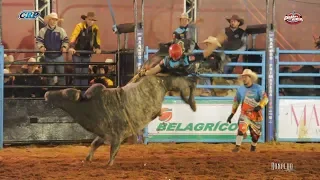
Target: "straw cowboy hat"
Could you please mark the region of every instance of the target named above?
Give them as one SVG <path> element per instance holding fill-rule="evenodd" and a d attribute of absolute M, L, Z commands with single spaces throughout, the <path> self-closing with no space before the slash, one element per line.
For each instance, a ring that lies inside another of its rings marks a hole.
<path fill-rule="evenodd" d="M 217 38 L 212 36 L 210 36 L 205 40 L 202 42 L 205 43 L 215 44 L 219 47 L 221 47 L 221 44 Z"/>
<path fill-rule="evenodd" d="M 182 13 L 179 17 L 179 19 L 186 19 L 191 20 L 191 17 L 190 19 L 188 13 Z"/>
<path fill-rule="evenodd" d="M 86 18 L 89 18 L 93 20 L 93 21 L 97 21 L 96 17 L 94 12 L 88 12 L 87 15 L 81 15 L 81 19 L 86 20 Z"/>
<path fill-rule="evenodd" d="M 240 75 L 243 76 L 248 76 L 253 80 L 251 81 L 256 81 L 258 79 L 258 75 L 256 73 L 249 69 L 244 69 L 242 74 Z"/>
<path fill-rule="evenodd" d="M 113 63 L 114 62 L 113 59 L 107 59 L 106 58 L 105 63 Z"/>
<path fill-rule="evenodd" d="M 44 17 L 44 22 L 47 24 L 50 19 L 55 19 L 59 21 L 62 21 L 64 19 L 60 19 L 57 14 L 58 13 L 51 12 L 53 13 L 51 13 Z"/>
<path fill-rule="evenodd" d="M 5 69 L 3 69 L 3 73 L 5 74 L 9 74 L 10 73 L 9 70 Z"/>
<path fill-rule="evenodd" d="M 244 23 L 244 19 L 240 17 L 237 15 L 232 15 L 232 17 L 230 18 L 226 18 L 226 20 L 230 23 L 231 20 L 236 20 L 240 22 L 239 26 L 242 26 Z"/>

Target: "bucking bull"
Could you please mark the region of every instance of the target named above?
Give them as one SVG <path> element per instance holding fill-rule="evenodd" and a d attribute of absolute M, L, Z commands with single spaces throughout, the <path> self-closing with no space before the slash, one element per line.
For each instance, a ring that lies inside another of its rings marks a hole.
<path fill-rule="evenodd" d="M 193 111 L 196 111 L 196 105 L 193 92 L 194 93 L 196 86 L 196 77 L 166 76 L 147 76 L 141 78 L 137 83 L 130 83 L 123 87 L 119 88 L 106 88 L 101 84 L 94 84 L 82 95 L 80 90 L 71 88 L 54 91 L 48 91 L 45 95 L 45 100 L 50 103 L 66 112 L 78 123 L 86 130 L 93 133 L 97 136 L 91 144 L 91 148 L 86 158 L 86 161 L 91 161 L 97 148 L 106 142 L 110 142 L 110 158 L 107 165 L 112 165 L 119 149 L 122 141 L 126 138 L 139 132 L 158 116 L 161 116 L 161 109 L 165 94 L 169 91 L 180 91 L 181 99 L 190 106 Z"/>

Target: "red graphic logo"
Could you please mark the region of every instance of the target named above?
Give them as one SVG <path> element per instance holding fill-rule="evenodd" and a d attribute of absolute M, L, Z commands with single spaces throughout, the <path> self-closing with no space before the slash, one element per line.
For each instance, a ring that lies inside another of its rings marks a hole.
<path fill-rule="evenodd" d="M 296 25 L 301 23 L 302 21 L 303 23 L 303 19 L 301 14 L 296 12 L 292 12 L 287 14 L 286 14 L 284 18 L 284 21 L 289 24 L 292 25 Z"/>
<path fill-rule="evenodd" d="M 167 122 L 171 120 L 172 118 L 172 109 L 166 108 L 162 108 L 161 111 L 162 112 L 160 117 L 158 118 L 160 121 Z"/>

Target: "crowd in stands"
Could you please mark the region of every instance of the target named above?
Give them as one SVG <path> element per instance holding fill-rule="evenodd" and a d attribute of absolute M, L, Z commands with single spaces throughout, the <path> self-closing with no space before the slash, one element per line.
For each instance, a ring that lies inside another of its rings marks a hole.
<path fill-rule="evenodd" d="M 115 65 L 107 65 L 107 63 L 114 63 L 114 59 L 106 59 L 106 65 L 91 66 L 87 65 L 63 66 L 65 65 L 48 65 L 44 66 L 34 65 L 24 65 L 19 69 L 17 73 L 30 74 L 39 74 L 39 76 L 23 76 L 15 77 L 13 76 L 5 77 L 4 85 L 32 86 L 28 88 L 5 88 L 5 97 L 42 97 L 49 88 L 41 88 L 36 86 L 48 86 L 63 85 L 70 86 L 89 86 L 95 83 L 103 83 L 106 87 L 115 86 L 114 81 L 108 74 L 115 74 Z M 82 21 L 76 25 L 73 31 L 69 37 L 64 29 L 56 24 L 61 20 L 56 13 L 49 14 L 44 19 L 47 25 L 40 30 L 36 38 L 36 44 L 43 56 L 39 57 L 33 57 L 27 60 L 29 62 L 37 62 L 58 63 L 65 62 L 65 57 L 63 53 L 67 52 L 72 55 L 72 61 L 76 63 L 90 63 L 92 54 L 80 53 L 76 51 L 83 50 L 91 51 L 97 54 L 101 53 L 100 44 L 101 46 L 100 32 L 99 27 L 94 23 L 96 22 L 95 13 L 89 12 L 81 17 Z M 246 43 L 247 35 L 241 27 L 244 23 L 244 19 L 234 14 L 231 18 L 225 18 L 230 25 L 222 30 L 228 38 L 222 45 L 222 50 L 242 51 L 246 50 Z M 190 34 L 195 25 L 202 20 L 198 20 L 193 24 L 187 13 L 182 13 L 180 17 L 180 26 L 173 32 L 173 39 L 194 38 Z M 198 89 L 196 96 L 234 96 L 235 90 L 229 89 L 205 89 Z M 240 85 L 240 82 L 235 79 L 231 80 L 226 78 L 208 78 L 198 83 L 209 85 Z M 10 65 L 14 60 L 13 55 L 4 55 L 5 65 L 4 74 L 11 74 Z M 88 74 L 96 74 L 96 77 L 89 76 L 85 77 L 58 76 L 62 73 Z M 228 74 L 235 73 L 235 67 L 230 66 L 226 66 L 223 73 Z M 239 62 L 239 55 L 229 55 L 232 62 Z M 42 73 L 51 74 L 57 74 L 57 76 L 47 77 L 49 76 L 41 76 Z M 174 95 L 174 93 L 170 93 L 167 95 Z M 320 39 L 317 45 L 319 46 Z"/>

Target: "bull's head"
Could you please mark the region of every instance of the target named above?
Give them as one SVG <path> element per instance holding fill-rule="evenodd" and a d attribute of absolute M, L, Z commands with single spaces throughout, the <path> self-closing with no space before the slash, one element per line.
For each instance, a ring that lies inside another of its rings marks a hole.
<path fill-rule="evenodd" d="M 60 107 L 64 105 L 66 103 L 71 103 L 78 102 L 80 99 L 81 95 L 81 91 L 76 89 L 70 88 L 66 89 L 53 91 L 47 91 L 44 96 L 45 100 L 45 101 L 49 102 L 58 107 Z"/>
<path fill-rule="evenodd" d="M 196 103 L 194 97 L 194 92 L 196 88 L 197 77 L 192 77 L 174 76 L 165 76 L 161 78 L 167 91 L 179 91 L 181 97 L 184 102 L 190 105 L 191 108 L 195 113 L 196 109 Z"/>

